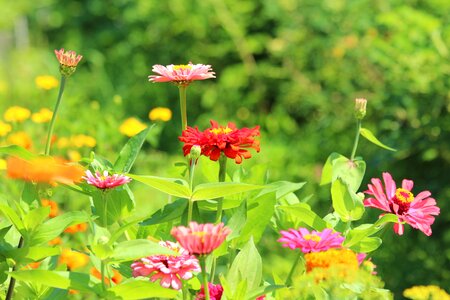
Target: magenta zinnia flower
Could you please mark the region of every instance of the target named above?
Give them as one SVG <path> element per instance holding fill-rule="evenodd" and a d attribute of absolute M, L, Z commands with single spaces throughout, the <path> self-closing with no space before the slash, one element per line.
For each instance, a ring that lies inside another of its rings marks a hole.
<path fill-rule="evenodd" d="M 372 184 L 368 184 L 368 189 L 365 193 L 372 196 L 364 201 L 365 207 L 372 207 L 380 209 L 398 216 L 399 222 L 394 225 L 394 230 L 397 234 L 402 235 L 404 231 L 403 223 L 406 222 L 414 228 L 418 229 L 428 236 L 432 234 L 431 226 L 435 220 L 434 215 L 439 215 L 440 209 L 436 205 L 435 199 L 431 198 L 431 193 L 428 191 L 423 191 L 415 196 L 411 191 L 414 184 L 412 180 L 403 179 L 401 188 L 397 188 L 395 182 L 392 177 L 388 172 L 383 172 L 384 188 L 380 179 L 376 178 L 371 179 Z"/>
<path fill-rule="evenodd" d="M 251 154 L 248 149 L 253 148 L 256 152 L 260 152 L 260 143 L 254 138 L 260 135 L 259 126 L 255 126 L 254 128 L 246 128 L 238 129 L 233 122 L 229 122 L 227 126 L 221 126 L 215 121 L 211 119 L 211 127 L 201 132 L 197 127 L 193 128 L 188 126 L 187 129 L 182 132 L 182 136 L 178 139 L 184 143 L 183 150 L 185 156 L 189 154 L 193 146 L 197 145 L 201 147 L 201 153 L 214 161 L 218 161 L 222 152 L 227 157 L 235 160 L 238 165 L 245 159 L 251 158 Z"/>
<path fill-rule="evenodd" d="M 298 248 L 304 253 L 325 251 L 331 248 L 341 248 L 344 239 L 339 232 L 333 232 L 333 230 L 329 228 L 324 229 L 322 232 L 314 231 L 310 232 L 305 228 L 299 228 L 299 230 L 291 229 L 288 231 L 280 231 L 282 237 L 277 241 L 283 243 L 283 247 L 288 247 L 292 249 Z"/>
<path fill-rule="evenodd" d="M 200 272 L 201 270 L 198 261 L 195 256 L 191 255 L 183 248 L 177 244 L 169 241 L 161 241 L 159 244 L 172 250 L 178 253 L 178 256 L 162 255 L 155 255 L 144 258 L 142 258 L 131 265 L 133 278 L 134 277 L 142 276 L 147 277 L 151 275 L 150 280 L 153 282 L 160 279 L 160 285 L 166 288 L 172 287 L 172 288 L 177 290 L 181 289 L 182 285 L 181 279 L 187 280 L 192 278 L 194 272 Z"/>
<path fill-rule="evenodd" d="M 56 56 L 60 64 L 65 66 L 72 67 L 76 67 L 83 56 L 75 54 L 77 53 L 75 52 L 70 50 L 65 52 L 64 48 L 59 49 L 61 50 L 54 50 Z"/>
<path fill-rule="evenodd" d="M 157 65 L 153 65 L 152 71 L 160 75 L 149 75 L 149 81 L 154 82 L 171 82 L 175 83 L 179 85 L 183 85 L 188 86 L 192 81 L 199 80 L 203 80 L 211 78 L 215 78 L 215 74 L 212 70 L 210 65 L 197 64 L 193 64 L 190 62 L 186 65 L 174 65 L 172 64 L 167 66 Z"/>
<path fill-rule="evenodd" d="M 85 174 L 87 175 L 82 177 L 87 183 L 96 187 L 100 189 L 107 189 L 114 188 L 128 183 L 132 180 L 129 177 L 119 174 L 108 175 L 108 171 L 105 170 L 102 175 L 98 170 L 95 174 L 92 174 L 90 170 L 87 170 Z"/>
<path fill-rule="evenodd" d="M 220 284 L 216 284 L 216 285 L 209 282 L 208 281 L 208 286 L 210 298 L 212 300 L 220 300 L 222 297 L 223 292 L 223 288 Z M 204 286 L 202 285 L 200 290 L 196 296 L 195 300 L 205 300 L 206 298 L 204 288 Z"/>
<path fill-rule="evenodd" d="M 231 233 L 231 230 L 222 223 L 215 225 L 210 223 L 204 224 L 199 224 L 195 222 L 190 222 L 188 227 L 180 226 L 172 228 L 171 235 L 175 237 L 179 244 L 192 254 L 199 255 L 203 255 L 208 254 L 220 246 L 225 239 L 227 235 Z"/>

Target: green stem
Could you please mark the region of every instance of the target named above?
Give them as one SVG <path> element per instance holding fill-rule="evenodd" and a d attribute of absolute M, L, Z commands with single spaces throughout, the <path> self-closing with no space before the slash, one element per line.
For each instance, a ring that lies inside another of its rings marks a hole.
<path fill-rule="evenodd" d="M 104 204 L 103 217 L 103 227 L 106 228 L 107 228 L 108 223 L 107 222 L 107 205 L 108 203 L 107 199 L 103 193 L 102 191 L 102 196 Z"/>
<path fill-rule="evenodd" d="M 193 205 L 194 201 L 191 199 L 189 199 L 188 202 L 188 210 L 187 225 L 189 225 L 189 224 L 192 220 L 193 209 Z"/>
<path fill-rule="evenodd" d="M 59 91 L 57 101 L 55 105 L 55 106 L 52 117 L 49 127 L 48 131 L 46 144 L 45 151 L 45 155 L 49 155 L 50 153 L 51 142 L 52 138 L 55 120 L 57 116 L 58 110 L 61 102 L 62 96 L 64 90 L 66 77 L 62 75 L 61 78 L 60 88 Z"/>
<path fill-rule="evenodd" d="M 186 130 L 187 128 L 187 120 L 186 95 L 187 86 L 183 85 L 179 85 L 179 89 L 180 105 L 181 114 L 182 126 L 182 130 Z"/>
<path fill-rule="evenodd" d="M 102 288 L 105 293 L 106 291 L 105 274 L 105 264 L 103 260 L 101 260 L 101 276 Z"/>
<path fill-rule="evenodd" d="M 303 254 L 300 250 L 298 254 L 298 255 L 294 262 L 286 280 L 285 285 L 289 287 L 292 283 L 292 277 L 294 273 L 298 263 L 301 258 Z"/>
<path fill-rule="evenodd" d="M 194 159 L 192 159 L 188 162 L 190 163 L 189 176 L 189 182 L 191 191 L 192 191 L 194 187 L 193 186 L 195 170 L 196 164 Z M 189 198 L 188 207 L 188 213 L 187 224 L 188 224 L 192 221 L 193 207 L 194 202 L 190 199 Z"/>
<path fill-rule="evenodd" d="M 357 122 L 357 128 L 354 143 L 352 151 L 350 160 L 353 161 L 355 157 L 358 144 L 359 140 L 361 125 L 361 120 L 358 119 Z"/>
<path fill-rule="evenodd" d="M 218 176 L 219 182 L 224 182 L 225 180 L 226 175 L 226 171 L 227 157 L 222 153 L 219 159 L 219 174 Z M 220 223 L 222 219 L 223 203 L 223 197 L 222 197 L 217 200 L 218 208 L 217 206 L 216 223 Z"/>
<path fill-rule="evenodd" d="M 217 260 L 216 257 L 213 257 L 212 266 L 211 265 L 210 281 L 212 283 L 214 283 L 216 268 L 217 264 Z"/>
<path fill-rule="evenodd" d="M 189 292 L 186 285 L 184 281 L 182 281 L 182 294 L 183 300 L 188 300 Z"/>
<path fill-rule="evenodd" d="M 199 257 L 200 267 L 201 265 L 203 283 L 205 298 L 206 300 L 210 300 L 210 297 L 208 283 L 208 278 L 206 270 L 206 256 L 201 256 Z"/>
<path fill-rule="evenodd" d="M 11 300 L 12 298 L 15 286 L 16 280 L 15 278 L 11 277 L 5 300 Z M 21 236 L 19 240 L 18 247 L 17 247 L 18 249 L 22 248 L 24 241 L 23 237 Z M 16 271 L 17 264 L 13 266 L 12 272 Z"/>

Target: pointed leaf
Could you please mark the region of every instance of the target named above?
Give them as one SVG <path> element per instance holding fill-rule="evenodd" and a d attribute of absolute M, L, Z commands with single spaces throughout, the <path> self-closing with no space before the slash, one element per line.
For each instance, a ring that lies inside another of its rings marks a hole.
<path fill-rule="evenodd" d="M 253 290 L 259 287 L 262 279 L 262 260 L 260 255 L 253 241 L 253 238 L 252 237 L 242 249 L 236 257 L 233 262 L 227 276 L 227 280 L 232 288 L 236 288 L 241 281 L 245 280 L 247 283 L 247 290 Z"/>
<path fill-rule="evenodd" d="M 362 216 L 364 212 L 364 206 L 361 199 L 354 193 L 350 191 L 348 185 L 343 182 L 341 178 L 337 179 L 338 180 L 333 181 L 331 189 L 333 207 L 336 212 L 340 216 L 341 220 L 345 222 L 359 220 Z"/>
<path fill-rule="evenodd" d="M 374 134 L 368 129 L 364 128 L 361 128 L 360 130 L 360 134 L 365 138 L 374 144 L 382 148 L 392 151 L 397 151 L 397 150 L 388 146 L 384 144 L 376 138 Z"/>
<path fill-rule="evenodd" d="M 348 184 L 352 192 L 357 192 L 360 186 L 364 176 L 366 167 L 366 163 L 360 158 L 356 158 L 352 161 L 344 157 L 335 160 L 334 162 L 333 169 L 332 174 L 333 172 L 332 180 L 333 182 L 339 178 L 341 178 L 344 182 Z"/>
<path fill-rule="evenodd" d="M 322 170 L 320 185 L 324 185 L 332 182 L 332 170 L 334 163 L 335 160 L 341 158 L 341 159 L 346 157 L 338 153 L 334 152 L 330 154 L 330 155 L 327 159 L 327 160 Z"/>
<path fill-rule="evenodd" d="M 100 224 L 104 225 L 104 217 L 103 213 L 106 205 L 107 211 L 106 217 L 108 226 L 116 222 L 125 218 L 131 214 L 135 207 L 134 195 L 133 194 L 127 185 L 119 187 L 106 192 L 102 190 L 96 190 L 92 195 L 93 213 L 99 217 L 95 220 Z"/>
<path fill-rule="evenodd" d="M 153 225 L 171 221 L 180 217 L 181 217 L 186 208 L 188 204 L 188 199 L 178 199 L 172 203 L 166 205 L 162 208 L 156 212 L 149 218 L 140 223 L 141 226 Z"/>
<path fill-rule="evenodd" d="M 136 135 L 130 138 L 120 152 L 118 157 L 114 165 L 114 171 L 121 172 L 125 173 L 130 171 L 149 132 L 153 127 L 153 126 L 146 128 Z"/>
<path fill-rule="evenodd" d="M 205 200 L 214 199 L 218 198 L 232 195 L 246 192 L 263 188 L 265 186 L 254 185 L 242 183 L 222 182 L 216 183 L 209 183 L 201 184 L 196 186 L 192 195 L 192 200 L 196 201 L 197 200 Z"/>
<path fill-rule="evenodd" d="M 294 227 L 298 227 L 300 224 L 304 224 L 318 231 L 321 231 L 326 228 L 331 228 L 331 225 L 326 222 L 315 213 L 311 209 L 309 206 L 303 203 L 299 203 L 299 204 L 287 206 L 279 206 L 276 208 L 285 212 L 292 221 Z"/>
<path fill-rule="evenodd" d="M 16 145 L 11 145 L 7 146 L 4 146 L 0 147 L 0 154 L 5 154 L 19 157 L 26 160 L 29 160 L 37 157 L 37 155 L 30 152 L 24 148 L 20 146 Z"/>
<path fill-rule="evenodd" d="M 118 244 L 115 248 L 112 256 L 110 261 L 118 262 L 129 261 L 153 255 L 165 254 L 172 255 L 178 255 L 169 249 L 149 240 L 143 239 L 136 239 L 122 242 Z"/>
<path fill-rule="evenodd" d="M 23 219 L 24 225 L 28 230 L 32 230 L 36 227 L 42 224 L 43 222 L 48 216 L 50 212 L 50 208 L 51 207 L 48 206 L 44 207 L 39 207 L 29 211 L 27 215 L 25 215 Z"/>
<path fill-rule="evenodd" d="M 164 193 L 177 197 L 189 199 L 191 195 L 191 191 L 190 191 L 188 183 L 183 179 L 171 178 L 166 178 L 154 176 L 143 176 L 128 174 L 128 176 L 138 181 L 147 185 Z"/>
<path fill-rule="evenodd" d="M 16 262 L 20 262 L 24 260 L 24 259 L 28 259 L 34 261 L 38 261 L 47 257 L 59 255 L 60 253 L 60 249 L 51 247 L 26 247 L 24 248 L 14 249 L 9 251 L 5 251 L 3 254 L 7 257 L 14 259 Z"/>
<path fill-rule="evenodd" d="M 174 298 L 178 295 L 178 291 L 173 289 L 164 288 L 158 283 L 154 283 L 147 280 L 130 279 L 120 284 L 115 286 L 108 289 L 108 292 L 114 294 L 114 296 L 129 300 L 143 299 L 154 298 Z"/>
<path fill-rule="evenodd" d="M 8 206 L 4 205 L 0 205 L 0 210 L 8 219 L 20 233 L 24 234 L 25 232 L 25 228 L 23 223 L 19 216 L 17 215 L 15 211 Z"/>
<path fill-rule="evenodd" d="M 371 252 L 375 250 L 382 244 L 382 240 L 380 238 L 376 237 L 366 237 L 360 241 L 356 244 L 350 247 L 350 249 L 358 253 L 367 253 Z"/>

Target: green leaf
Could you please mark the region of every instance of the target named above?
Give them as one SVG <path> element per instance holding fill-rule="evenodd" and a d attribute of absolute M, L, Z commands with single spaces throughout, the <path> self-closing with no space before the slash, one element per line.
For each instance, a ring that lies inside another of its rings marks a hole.
<path fill-rule="evenodd" d="M 23 281 L 35 284 L 37 284 L 63 289 L 71 289 L 88 292 L 98 292 L 98 288 L 95 287 L 90 275 L 83 273 L 61 271 L 39 270 L 28 270 L 24 271 L 20 271 L 10 272 L 9 274 L 17 280 Z"/>
<path fill-rule="evenodd" d="M 179 292 L 176 290 L 164 288 L 158 283 L 153 283 L 148 280 L 130 279 L 120 284 L 115 286 L 108 289 L 108 292 L 114 294 L 114 296 L 129 300 L 146 299 L 155 297 L 164 298 L 175 298 Z"/>
<path fill-rule="evenodd" d="M 30 211 L 24 216 L 23 221 L 24 225 L 27 229 L 31 231 L 32 230 L 36 227 L 42 224 L 43 222 L 48 216 L 50 212 L 50 207 L 46 206 L 47 207 L 39 207 L 34 209 Z"/>
<path fill-rule="evenodd" d="M 0 154 L 5 154 L 19 157 L 26 160 L 30 160 L 37 157 L 37 155 L 30 152 L 24 148 L 20 146 L 16 145 L 11 145 L 7 146 L 4 146 L 0 147 Z"/>
<path fill-rule="evenodd" d="M 156 212 L 149 218 L 143 221 L 140 225 L 145 226 L 158 224 L 174 220 L 181 217 L 186 208 L 188 204 L 188 199 L 178 199 L 172 203 L 166 205 L 162 208 Z"/>
<path fill-rule="evenodd" d="M 270 285 L 268 286 L 263 286 L 248 292 L 245 298 L 248 300 L 253 300 L 260 296 L 265 295 L 274 291 L 285 287 L 284 285 Z"/>
<path fill-rule="evenodd" d="M 129 261 L 153 255 L 165 254 L 170 255 L 177 255 L 175 252 L 169 249 L 149 240 L 143 239 L 136 239 L 122 242 L 117 245 L 114 250 L 112 256 L 110 260 L 114 262 L 118 262 Z"/>
<path fill-rule="evenodd" d="M 118 157 L 115 163 L 113 169 L 118 172 L 121 172 L 125 173 L 130 171 L 136 159 L 149 132 L 153 127 L 155 125 L 146 128 L 136 135 L 130 138 L 120 152 Z"/>
<path fill-rule="evenodd" d="M 339 178 L 340 178 L 349 185 L 352 192 L 357 192 L 360 186 L 364 176 L 366 168 L 366 164 L 363 160 L 356 158 L 352 161 L 344 157 L 334 160 L 333 170 L 332 173 L 333 173 L 332 180 L 333 182 Z"/>
<path fill-rule="evenodd" d="M 237 244 L 240 245 L 246 243 L 252 236 L 256 244 L 260 240 L 265 230 L 271 219 L 275 209 L 276 200 L 275 193 L 273 192 L 247 200 L 247 219 L 245 224 L 241 231 L 240 236 L 236 240 Z"/>
<path fill-rule="evenodd" d="M 360 130 L 360 134 L 365 138 L 374 144 L 382 148 L 392 151 L 397 151 L 397 150 L 388 146 L 384 144 L 376 138 L 374 134 L 369 130 L 365 128 L 361 128 Z"/>
<path fill-rule="evenodd" d="M 373 224 L 363 224 L 349 231 L 344 242 L 344 246 L 350 248 L 358 243 L 365 238 L 370 236 L 376 233 L 389 223 L 398 223 L 398 217 L 394 214 L 386 214 L 379 219 Z"/>
<path fill-rule="evenodd" d="M 107 212 L 107 224 L 110 225 L 116 222 L 123 219 L 131 214 L 135 207 L 134 195 L 133 194 L 127 185 L 119 187 L 106 192 L 102 190 L 96 190 L 92 195 L 93 213 L 99 217 L 95 221 L 102 225 L 104 224 L 104 217 L 103 213 L 106 204 Z"/>
<path fill-rule="evenodd" d="M 279 182 L 274 182 L 269 184 L 265 186 L 263 190 L 261 190 L 260 195 L 264 193 L 272 192 L 275 191 L 276 193 L 276 199 L 281 199 L 281 198 L 302 188 L 306 183 L 307 182 L 301 182 L 297 183 L 286 181 L 277 181 Z"/>
<path fill-rule="evenodd" d="M 34 201 L 38 201 L 40 198 L 37 191 L 36 185 L 30 182 L 25 182 L 21 197 L 21 200 L 28 204 L 29 205 Z"/>
<path fill-rule="evenodd" d="M 59 255 L 60 253 L 60 249 L 51 247 L 26 247 L 24 248 L 18 248 L 20 249 L 15 248 L 15 249 L 3 252 L 5 256 L 13 259 L 17 262 L 22 262 L 25 258 L 33 261 L 38 261 L 47 257 Z"/>
<path fill-rule="evenodd" d="M 19 216 L 17 215 L 15 211 L 8 206 L 4 205 L 0 205 L 0 210 L 8 219 L 21 234 L 24 235 L 25 231 L 25 228 L 23 223 Z"/>
<path fill-rule="evenodd" d="M 278 206 L 277 209 L 279 209 L 286 213 L 291 220 L 294 228 L 300 227 L 298 225 L 304 224 L 318 231 L 321 231 L 326 228 L 331 228 L 331 225 L 326 222 L 311 210 L 311 209 L 308 205 L 303 203 L 293 205 L 285 206 Z"/>
<path fill-rule="evenodd" d="M 246 203 L 244 200 L 241 205 L 234 211 L 230 219 L 227 224 L 227 226 L 231 231 L 231 233 L 227 236 L 226 241 L 230 241 L 240 236 L 241 229 L 243 228 L 246 222 L 247 218 L 247 208 Z"/>
<path fill-rule="evenodd" d="M 259 287 L 262 279 L 262 260 L 260 255 L 253 241 L 253 238 L 251 238 L 235 258 L 230 268 L 227 276 L 227 280 L 232 288 L 237 288 L 240 282 L 244 280 L 247 282 L 247 286 L 246 290 L 253 290 Z"/>
<path fill-rule="evenodd" d="M 334 163 L 335 160 L 341 158 L 345 158 L 344 156 L 338 153 L 334 152 L 330 154 L 323 168 L 322 173 L 320 184 L 320 185 L 324 185 L 332 182 L 332 171 Z"/>
<path fill-rule="evenodd" d="M 191 196 L 191 192 L 188 184 L 185 180 L 181 179 L 173 178 L 166 178 L 154 176 L 143 176 L 128 174 L 129 177 L 147 185 L 164 193 L 177 197 L 189 199 Z"/>
<path fill-rule="evenodd" d="M 331 191 L 333 208 L 337 212 L 341 219 L 341 220 L 345 222 L 359 220 L 362 216 L 364 212 L 364 205 L 361 199 L 354 192 L 350 191 L 349 187 L 340 178 L 332 182 Z"/>
<path fill-rule="evenodd" d="M 192 195 L 192 201 L 201 200 L 205 200 L 214 199 L 218 198 L 232 195 L 246 192 L 258 189 L 261 189 L 265 186 L 254 185 L 242 183 L 220 182 L 216 183 L 208 183 L 200 184 L 196 186 Z"/>
<path fill-rule="evenodd" d="M 68 212 L 51 219 L 47 221 L 37 228 L 34 232 L 29 243 L 30 246 L 45 243 L 57 237 L 69 226 L 89 221 L 89 216 L 85 212 L 77 211 L 71 211 L 73 212 Z"/>
<path fill-rule="evenodd" d="M 349 248 L 358 253 L 366 253 L 371 252 L 375 250 L 382 244 L 382 240 L 380 238 L 376 237 L 365 237 L 358 243 Z"/>

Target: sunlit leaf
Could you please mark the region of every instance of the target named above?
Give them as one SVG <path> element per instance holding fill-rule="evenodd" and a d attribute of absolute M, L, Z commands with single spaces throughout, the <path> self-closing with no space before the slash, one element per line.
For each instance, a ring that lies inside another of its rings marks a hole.
<path fill-rule="evenodd" d="M 360 130 L 360 134 L 365 138 L 374 144 L 382 148 L 392 151 L 397 151 L 397 150 L 388 146 L 384 144 L 376 138 L 374 134 L 368 129 L 364 128 L 361 128 Z"/>

